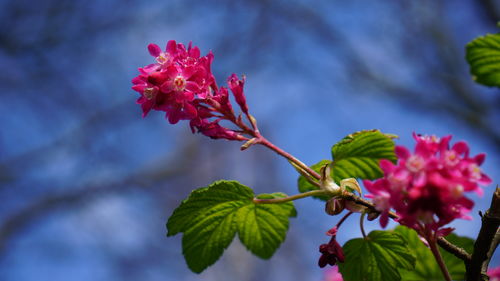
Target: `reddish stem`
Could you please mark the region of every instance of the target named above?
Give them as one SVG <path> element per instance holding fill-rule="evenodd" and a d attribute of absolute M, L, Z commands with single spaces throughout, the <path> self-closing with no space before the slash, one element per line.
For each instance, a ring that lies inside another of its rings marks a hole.
<path fill-rule="evenodd" d="M 350 210 L 347 214 L 342 217 L 336 225 L 337 228 L 340 228 L 341 224 L 352 214 L 354 213 L 351 211 Z"/>
<path fill-rule="evenodd" d="M 437 238 L 436 240 L 435 234 L 428 234 L 427 236 L 426 234 L 426 239 L 433 254 L 444 276 L 447 281 L 452 281 L 451 275 L 450 275 L 442 257 L 437 246 Z"/>
<path fill-rule="evenodd" d="M 265 146 L 274 151 L 278 154 L 284 157 L 295 164 L 299 167 L 306 171 L 312 176 L 317 179 L 320 179 L 320 175 L 305 164 L 290 154 L 276 146 L 265 138 L 262 135 L 258 134 L 256 143 L 258 143 Z"/>

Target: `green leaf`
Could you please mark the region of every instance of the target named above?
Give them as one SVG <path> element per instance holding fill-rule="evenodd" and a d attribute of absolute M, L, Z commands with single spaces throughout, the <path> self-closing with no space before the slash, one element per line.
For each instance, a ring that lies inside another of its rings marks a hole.
<path fill-rule="evenodd" d="M 500 87 L 500 34 L 489 34 L 475 39 L 466 45 L 466 58 L 470 66 L 470 71 L 474 80 L 479 83 L 488 86 L 493 86 Z"/>
<path fill-rule="evenodd" d="M 366 239 L 360 238 L 349 240 L 343 247 L 345 255 L 345 262 L 339 264 L 339 269 L 342 274 L 345 281 L 385 281 L 402 280 L 398 269 L 402 269 L 413 270 L 415 263 L 415 257 L 411 253 L 405 241 L 401 236 L 389 231 L 372 231 Z"/>
<path fill-rule="evenodd" d="M 301 175 L 298 179 L 298 188 L 301 193 L 314 190 L 320 189 L 316 186 L 310 183 L 305 177 Z M 320 174 L 320 168 L 327 164 L 331 163 L 331 161 L 329 160 L 321 160 L 321 161 L 311 166 L 309 167 Z M 326 201 L 331 197 L 325 196 L 314 196 L 312 197 L 318 199 Z"/>
<path fill-rule="evenodd" d="M 408 243 L 409 247 L 417 257 L 417 262 L 414 270 L 399 270 L 402 276 L 402 280 L 409 281 L 425 280 L 434 281 L 442 281 L 444 278 L 434 257 L 429 248 L 424 245 L 415 231 L 403 226 L 399 226 L 395 228 L 394 232 L 402 236 Z M 462 260 L 447 252 L 440 248 L 441 253 L 449 272 L 454 280 L 465 280 L 465 266 Z M 471 252 L 473 247 L 473 240 L 465 237 L 460 237 L 454 234 L 450 234 L 445 238 L 450 242 L 465 249 L 466 251 Z"/>
<path fill-rule="evenodd" d="M 251 252 L 261 258 L 266 259 L 270 258 L 283 241 L 286 235 L 288 228 L 288 217 L 292 216 L 296 216 L 296 212 L 291 201 L 280 205 L 274 204 L 249 204 L 238 210 L 236 221 L 240 240 L 247 248 Z M 259 199 L 270 199 L 274 198 L 285 197 L 283 193 L 276 193 L 272 194 L 263 194 L 258 196 Z"/>
<path fill-rule="evenodd" d="M 416 265 L 414 270 L 407 270 L 401 269 L 400 272 L 402 276 L 402 280 L 409 281 L 425 280 L 434 281 L 443 281 L 443 276 L 438 265 L 435 260 L 433 255 L 430 250 L 424 245 L 415 231 L 409 228 L 402 226 L 397 226 L 394 231 L 396 233 L 402 236 L 407 242 L 409 247 L 416 256 Z"/>
<path fill-rule="evenodd" d="M 292 202 L 276 204 L 254 204 L 253 199 L 255 195 L 251 189 L 235 181 L 217 181 L 209 186 L 195 190 L 181 204 L 173 213 L 167 223 L 167 237 L 183 232 L 182 244 L 184 256 L 189 268 L 194 272 L 199 273 L 217 261 L 225 250 L 230 244 L 237 232 L 242 243 L 253 253 L 262 258 L 270 258 L 284 240 L 288 226 L 288 217 L 296 216 L 296 212 Z M 285 196 L 281 193 L 259 195 L 259 198 L 277 198 Z"/>
<path fill-rule="evenodd" d="M 394 150 L 393 135 L 386 135 L 377 130 L 357 132 L 347 136 L 332 147 L 332 154 L 333 160 L 332 169 L 333 177 L 336 183 L 339 183 L 341 179 L 350 178 L 373 179 L 379 178 L 384 174 L 379 166 L 379 160 L 386 159 L 396 163 L 397 159 Z"/>

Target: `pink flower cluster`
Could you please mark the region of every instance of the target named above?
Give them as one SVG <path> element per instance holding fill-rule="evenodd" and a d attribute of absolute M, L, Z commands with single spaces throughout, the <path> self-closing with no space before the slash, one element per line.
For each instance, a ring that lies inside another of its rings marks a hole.
<path fill-rule="evenodd" d="M 471 200 L 465 197 L 465 193 L 474 191 L 481 196 L 483 192 L 479 185 L 487 185 L 492 182 L 478 167 L 484 162 L 485 154 L 480 154 L 473 157 L 469 157 L 469 146 L 464 142 L 457 142 L 449 149 L 451 136 L 447 136 L 440 139 L 434 136 L 421 136 L 414 134 L 414 138 L 417 142 L 414 153 L 401 146 L 397 146 L 395 152 L 399 159 L 396 165 L 387 160 L 380 160 L 380 166 L 384 173 L 384 177 L 375 181 L 363 181 L 370 194 L 366 196 L 372 198 L 378 211 L 382 212 L 380 220 L 382 227 L 386 227 L 388 220 L 388 212 L 392 207 L 398 215 L 398 222 L 416 230 L 420 233 L 427 231 L 435 232 L 439 236 L 445 236 L 451 229 L 442 227 L 457 218 L 470 219 L 468 215 L 474 204 Z"/>
<path fill-rule="evenodd" d="M 222 138 L 232 140 L 245 140 L 249 139 L 235 131 L 221 126 L 219 122 L 224 119 L 234 123 L 241 122 L 241 118 L 236 117 L 230 103 L 228 89 L 224 87 L 218 88 L 214 76 L 211 71 L 211 64 L 214 57 L 211 52 L 204 56 L 200 56 L 200 51 L 198 47 L 192 47 L 191 43 L 187 47 L 172 40 L 167 43 L 165 51 L 155 44 L 149 44 L 148 49 L 150 54 L 155 58 L 156 62 L 139 69 L 140 74 L 132 80 L 134 90 L 141 94 L 136 103 L 141 105 L 144 117 L 152 110 L 164 111 L 170 123 L 174 124 L 181 120 L 189 120 L 193 133 L 197 131 L 212 138 Z M 228 85 L 232 92 L 243 113 L 248 114 L 248 109 L 243 91 L 244 79 L 240 80 L 234 73 L 228 80 Z"/>

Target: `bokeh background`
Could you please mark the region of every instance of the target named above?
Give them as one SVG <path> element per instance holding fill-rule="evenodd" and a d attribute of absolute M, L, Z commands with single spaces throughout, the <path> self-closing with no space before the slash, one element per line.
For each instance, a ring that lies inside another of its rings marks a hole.
<path fill-rule="evenodd" d="M 153 62 L 145 47 L 152 42 L 164 46 L 170 38 L 185 43 L 192 41 L 206 54 L 211 49 L 215 55 L 213 69 L 220 85 L 232 73 L 247 74 L 246 94 L 250 109 L 266 137 L 309 165 L 330 157 L 330 146 L 353 131 L 377 128 L 400 136 L 398 144 L 413 146 L 412 132 L 441 135 L 453 134 L 455 140 L 467 140 L 472 148 L 472 154 L 489 153 L 483 169 L 497 184 L 500 180 L 500 96 L 498 90 L 477 85 L 471 80 L 464 57 L 464 45 L 477 36 L 499 31 L 495 26 L 500 17 L 500 2 L 494 0 L 346 1 L 265 0 L 245 1 L 220 0 L 214 1 L 119 1 L 1 0 L 0 5 L 0 99 L 0 281 L 43 280 L 322 280 L 324 272 L 317 267 L 318 246 L 330 239 L 324 234 L 339 218 L 325 215 L 321 202 L 310 199 L 295 202 L 300 216 L 292 221 L 287 239 L 271 260 L 264 261 L 253 256 L 235 239 L 220 261 L 199 275 L 189 272 L 181 254 L 181 236 L 166 238 L 165 222 L 173 210 L 192 188 L 204 186 L 217 179 L 235 179 L 261 192 L 296 193 L 296 173 L 287 162 L 264 148 L 255 147 L 240 153 L 240 144 L 193 135 L 185 122 L 171 127 L 160 112 L 143 119 L 130 81 L 137 73 L 137 67 Z M 457 234 L 476 237 L 480 224 L 477 211 L 487 209 L 494 185 L 485 188 L 485 197 L 470 196 L 477 202 L 473 221 L 456 221 Z M 354 215 L 342 228 L 338 237 L 341 242 L 361 235 Z M 378 222 L 367 223 L 367 229 L 378 229 Z M 500 265 L 498 253 L 491 263 Z"/>

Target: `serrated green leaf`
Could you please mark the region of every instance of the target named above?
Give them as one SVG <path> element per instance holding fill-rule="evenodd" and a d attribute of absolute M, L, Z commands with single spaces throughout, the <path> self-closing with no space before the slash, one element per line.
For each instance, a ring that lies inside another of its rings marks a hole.
<path fill-rule="evenodd" d="M 403 237 L 408 243 L 409 248 L 413 251 L 417 258 L 415 269 L 411 271 L 407 270 L 399 270 L 402 276 L 402 280 L 409 281 L 442 281 L 444 278 L 434 257 L 429 248 L 424 245 L 415 231 L 403 226 L 397 226 L 394 231 Z M 449 272 L 454 280 L 465 280 L 465 266 L 462 260 L 447 252 L 440 248 L 441 253 Z M 460 237 L 454 234 L 450 234 L 445 238 L 450 242 L 470 252 L 473 247 L 473 240 L 465 237 Z"/>
<path fill-rule="evenodd" d="M 168 231 L 167 236 L 171 236 L 187 230 L 192 225 L 194 220 L 202 214 L 206 213 L 215 206 L 235 201 L 246 201 L 251 202 L 254 196 L 253 190 L 235 181 L 216 181 L 209 186 L 197 189 L 191 192 L 188 198 L 182 202 L 180 206 L 176 208 L 174 212 L 167 222 L 167 227 Z"/>
<path fill-rule="evenodd" d="M 391 281 L 402 280 L 398 269 L 402 269 L 412 270 L 415 265 L 415 257 L 411 253 L 406 242 L 401 236 L 389 231 L 372 231 L 367 237 L 367 239 L 359 238 L 350 240 L 342 247 L 345 255 L 345 262 L 339 264 L 339 269 L 345 281 Z"/>
<path fill-rule="evenodd" d="M 483 85 L 500 87 L 500 34 L 489 34 L 475 39 L 466 45 L 466 58 L 470 66 L 470 71 L 475 81 Z"/>
<path fill-rule="evenodd" d="M 243 244 L 253 253 L 262 258 L 270 258 L 284 240 L 288 229 L 288 217 L 296 216 L 296 212 L 292 202 L 276 204 L 253 204 L 254 193 L 251 189 L 235 181 L 217 181 L 209 186 L 195 190 L 181 204 L 174 212 L 167 222 L 168 236 L 183 232 L 182 244 L 184 256 L 189 268 L 194 272 L 199 273 L 217 261 L 232 241 L 237 232 Z M 261 194 L 258 198 L 277 198 L 287 196 L 283 193 Z"/>
<path fill-rule="evenodd" d="M 296 212 L 291 201 L 281 204 L 250 204 L 242 208 L 238 211 L 236 220 L 238 229 L 238 234 L 241 242 L 254 254 L 264 259 L 270 258 L 285 238 L 289 223 L 287 218 L 291 216 L 296 216 Z M 268 199 L 284 197 L 283 193 L 276 193 L 274 194 L 263 194 L 258 196 L 259 199 Z"/>
<path fill-rule="evenodd" d="M 301 175 L 298 179 L 298 189 L 301 193 L 314 190 L 320 189 L 316 186 L 310 183 L 305 177 Z M 331 161 L 329 160 L 321 160 L 321 161 L 311 166 L 309 167 L 320 174 L 320 168 L 327 164 L 331 163 Z M 329 199 L 331 197 L 325 196 L 313 196 L 313 198 L 319 199 L 325 201 Z"/>
<path fill-rule="evenodd" d="M 383 174 L 379 166 L 379 160 L 386 159 L 395 162 L 397 159 L 394 150 L 393 136 L 386 135 L 377 130 L 363 131 L 355 133 L 346 137 L 332 147 L 332 155 L 333 159 L 332 170 L 333 177 L 336 183 L 339 183 L 341 179 L 350 178 L 373 179 L 380 178 Z"/>

